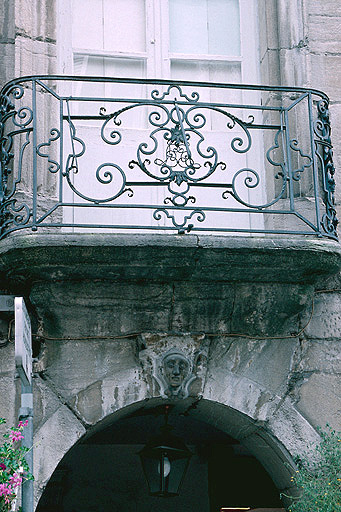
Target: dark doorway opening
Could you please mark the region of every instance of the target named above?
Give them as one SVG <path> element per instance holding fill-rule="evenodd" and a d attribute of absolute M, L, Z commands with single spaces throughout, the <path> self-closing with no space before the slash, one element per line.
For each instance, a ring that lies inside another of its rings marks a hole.
<path fill-rule="evenodd" d="M 184 441 L 193 453 L 179 496 L 170 498 L 161 498 L 150 496 L 139 459 L 138 453 L 151 437 L 157 435 L 163 422 L 163 406 L 141 408 L 95 433 L 84 438 L 67 453 L 52 476 L 38 504 L 37 512 L 112 512 L 117 511 L 134 512 L 167 511 L 186 512 L 192 511 L 209 512 L 219 512 L 223 508 L 233 507 L 268 508 L 282 508 L 278 492 L 269 475 L 255 457 L 235 439 L 213 425 L 171 408 L 169 422 L 173 427 L 173 433 Z"/>

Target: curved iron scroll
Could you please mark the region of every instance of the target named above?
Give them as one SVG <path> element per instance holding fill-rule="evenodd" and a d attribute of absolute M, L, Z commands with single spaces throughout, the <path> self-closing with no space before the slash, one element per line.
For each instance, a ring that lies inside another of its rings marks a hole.
<path fill-rule="evenodd" d="M 331 140 L 331 131 L 329 111 L 329 103 L 325 100 L 320 100 L 317 105 L 318 117 L 314 124 L 314 132 L 316 137 L 315 142 L 316 152 L 320 165 L 322 174 L 324 198 L 323 199 L 326 206 L 326 213 L 322 216 L 321 225 L 325 233 L 334 238 L 337 238 L 337 230 L 338 221 L 336 216 L 335 199 L 334 195 L 335 191 L 335 168 L 333 162 L 333 154 Z"/>
<path fill-rule="evenodd" d="M 20 202 L 14 196 L 17 190 L 17 186 L 21 181 L 23 160 L 25 150 L 30 143 L 30 134 L 33 129 L 32 124 L 33 116 L 33 112 L 32 108 L 24 106 L 16 110 L 14 104 L 15 100 L 21 99 L 24 95 L 24 88 L 20 85 L 16 84 L 6 89 L 6 93 L 1 96 L 0 101 L 0 235 L 6 232 L 10 227 L 15 229 L 28 224 L 32 212 L 27 203 Z M 11 165 L 14 157 L 13 150 L 15 136 L 24 135 L 24 140 L 19 150 L 17 171 L 14 176 Z M 11 183 L 9 179 L 12 175 Z"/>

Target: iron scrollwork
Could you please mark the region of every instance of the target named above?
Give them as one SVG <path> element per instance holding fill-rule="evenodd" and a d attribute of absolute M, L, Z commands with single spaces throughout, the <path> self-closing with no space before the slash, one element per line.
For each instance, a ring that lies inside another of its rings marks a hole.
<path fill-rule="evenodd" d="M 64 226 L 62 217 L 48 218 L 58 207 L 99 207 L 103 213 L 111 211 L 112 225 L 103 221 L 103 227 L 117 227 L 177 230 L 180 234 L 194 230 L 239 231 L 232 216 L 247 212 L 252 219 L 262 219 L 254 230 L 250 225 L 241 231 L 278 232 L 275 228 L 259 226 L 283 212 L 299 219 L 304 227 L 296 233 L 324 235 L 336 239 L 335 172 L 330 134 L 330 124 L 327 97 L 321 93 L 311 90 L 299 96 L 287 107 L 277 104 L 245 104 L 211 102 L 203 99 L 205 94 L 192 90 L 193 83 L 158 82 L 162 86 L 151 90 L 150 94 L 139 98 L 94 98 L 58 95 L 58 88 L 47 83 L 48 76 L 15 80 L 3 88 L 0 97 L 0 237 L 11 231 L 25 227 L 35 229 L 39 226 Z M 320 215 L 316 204 L 316 222 L 300 208 L 303 202 L 295 198 L 304 187 L 296 185 L 307 172 L 322 188 L 325 212 Z M 294 125 L 289 119 L 289 112 L 297 113 L 293 108 L 300 103 L 301 112 L 307 96 L 317 98 L 317 121 L 312 121 L 311 107 L 307 114 L 309 118 L 310 150 L 305 150 L 293 129 Z M 49 125 L 46 140 L 41 140 L 42 127 L 38 127 L 43 95 L 49 94 L 58 102 L 60 118 Z M 55 177 L 58 196 L 39 205 L 43 195 L 39 176 L 44 170 Z M 131 207 L 150 211 L 148 226 L 136 212 L 132 225 L 121 225 L 121 216 Z M 269 135 L 261 140 L 267 144 L 263 163 L 257 155 L 256 163 L 252 161 L 257 129 Z M 79 105 L 89 105 L 90 100 L 96 102 L 100 110 L 98 116 L 79 112 Z M 23 177 L 23 169 L 33 173 L 32 182 L 36 189 L 28 193 L 29 199 L 22 200 L 30 177 Z M 142 129 L 129 126 L 129 116 L 141 111 Z M 120 83 L 138 83 L 132 79 L 108 79 Z M 237 89 L 242 87 L 214 83 L 214 87 Z M 73 192 L 71 201 L 65 201 L 66 188 Z M 209 84 L 197 84 L 201 91 L 209 91 Z M 95 158 L 93 152 L 95 136 L 99 144 Z M 77 102 L 76 114 L 71 115 L 70 106 Z M 154 195 L 143 192 L 153 188 L 161 192 Z M 33 162 L 26 164 L 28 154 L 33 155 Z M 261 92 L 262 87 L 246 86 Z M 109 104 L 118 106 L 106 112 Z M 32 104 L 28 106 L 26 100 L 32 96 Z M 100 143 L 105 149 L 105 157 L 101 152 Z M 148 89 L 150 82 L 141 81 Z M 83 222 L 78 227 L 84 227 L 89 223 Z M 97 192 L 89 190 L 93 184 Z M 93 138 L 88 145 L 88 134 Z M 70 82 L 77 79 L 68 76 Z M 214 123 L 219 120 L 219 129 Z M 132 152 L 132 139 L 135 145 Z"/>
<path fill-rule="evenodd" d="M 331 131 L 329 111 L 329 105 L 327 100 L 323 99 L 317 103 L 318 118 L 315 122 L 314 126 L 316 153 L 321 166 L 322 174 L 324 197 L 323 199 L 326 207 L 326 213 L 322 216 L 321 225 L 325 233 L 334 238 L 338 238 L 336 229 L 338 224 L 336 213 L 334 193 L 335 193 L 335 168 L 333 162 L 333 155 L 331 139 Z"/>
<path fill-rule="evenodd" d="M 98 205 L 111 202 L 126 192 L 131 196 L 133 193 L 131 189 L 126 187 L 126 175 L 119 165 L 109 162 L 104 163 L 99 165 L 95 172 L 96 180 L 103 185 L 114 184 L 116 188 L 116 192 L 104 198 L 98 198 L 92 197 L 81 192 L 75 184 L 72 178 L 72 174 L 75 175 L 79 173 L 79 165 L 78 160 L 86 153 L 86 144 L 81 138 L 76 135 L 76 129 L 74 123 L 72 122 L 68 103 L 67 101 L 68 115 L 67 121 L 68 121 L 72 151 L 67 158 L 65 170 L 63 173 L 71 190 L 79 197 L 94 204 Z M 108 140 L 105 141 L 109 144 L 118 144 L 122 138 L 121 137 L 115 142 Z M 75 150 L 78 143 L 79 149 Z M 102 137 L 104 141 L 103 136 L 103 126 L 102 129 Z M 101 110 L 101 114 L 103 114 L 103 110 Z M 116 137 L 112 135 L 114 139 Z"/>
<path fill-rule="evenodd" d="M 48 168 L 49 172 L 53 173 L 57 173 L 60 169 L 60 165 L 57 161 L 52 159 L 50 156 L 49 151 L 46 155 L 42 150 L 42 148 L 49 148 L 53 142 L 57 141 L 60 137 L 60 132 L 61 131 L 56 128 L 52 128 L 50 131 L 50 135 L 49 139 L 47 143 L 42 143 L 37 146 L 37 153 L 40 157 L 47 158 L 49 164 Z"/>
<path fill-rule="evenodd" d="M 256 204 L 243 200 L 240 194 L 240 183 L 244 184 L 245 190 L 255 189 L 261 185 L 261 178 L 259 172 L 252 168 L 248 167 L 242 168 L 235 172 L 232 179 L 231 188 L 223 191 L 222 196 L 224 200 L 231 196 L 241 204 L 250 209 L 261 210 L 268 208 L 276 203 L 283 198 L 286 192 L 289 177 L 286 166 L 283 161 L 276 162 L 270 154 L 280 148 L 279 138 L 283 132 L 279 129 L 276 133 L 274 143 L 267 151 L 266 154 L 267 161 L 274 167 L 280 167 L 280 169 L 275 175 L 275 179 L 282 179 L 282 185 L 280 191 L 272 200 L 265 203 L 258 203 Z"/>
<path fill-rule="evenodd" d="M 21 203 L 14 197 L 17 189 L 17 185 L 21 182 L 23 160 L 25 149 L 30 143 L 30 134 L 33 129 L 31 125 L 33 117 L 33 110 L 28 107 L 22 107 L 16 110 L 15 105 L 15 101 L 21 99 L 24 94 L 24 88 L 20 85 L 16 84 L 6 88 L 0 98 L 0 236 L 11 228 L 13 229 L 27 224 L 31 216 L 31 211 L 29 207 L 26 203 Z M 14 158 L 13 147 L 14 141 L 14 137 L 20 135 L 25 135 L 24 141 L 19 149 L 17 173 L 14 177 L 11 165 Z"/>
<path fill-rule="evenodd" d="M 306 159 L 307 163 L 303 164 L 292 172 L 292 177 L 294 181 L 299 181 L 304 170 L 312 166 L 313 161 L 312 157 L 308 155 L 303 153 L 299 146 L 299 143 L 297 139 L 292 139 L 289 144 L 290 148 L 294 151 L 299 153 L 299 154 L 302 159 Z"/>
<path fill-rule="evenodd" d="M 152 104 L 155 109 L 148 116 L 148 123 L 155 128 L 149 135 L 149 142 L 140 143 L 137 150 L 137 159 L 130 161 L 129 168 L 138 167 L 145 175 L 154 180 L 164 183 L 170 195 L 164 199 L 164 205 L 171 204 L 175 209 L 170 210 L 165 207 L 156 209 L 153 214 L 154 220 L 161 220 L 161 213 L 171 220 L 173 225 L 179 232 L 183 232 L 189 220 L 195 216 L 198 222 L 203 222 L 207 215 L 200 209 L 195 209 L 183 212 L 182 220 L 177 220 L 174 210 L 178 211 L 197 201 L 194 193 L 190 194 L 191 185 L 202 182 L 211 176 L 217 169 L 224 170 L 228 167 L 225 162 L 219 160 L 217 149 L 210 145 L 205 147 L 205 138 L 201 131 L 207 124 L 207 119 L 203 113 L 205 109 L 212 110 L 227 117 L 227 128 L 231 130 L 237 125 L 244 131 L 246 141 L 240 136 L 234 137 L 231 143 L 231 148 L 237 153 L 246 153 L 251 147 L 251 137 L 248 127 L 252 124 L 253 118 L 247 124 L 222 108 L 214 107 L 208 104 L 199 102 L 200 98 L 198 92 L 193 92 L 190 96 L 184 93 L 180 86 L 170 85 L 166 91 L 162 93 L 156 89 L 151 92 Z M 108 144 L 117 145 L 122 141 L 122 135 L 118 129 L 113 129 L 107 137 L 105 130 L 111 120 L 117 128 L 121 125 L 121 118 L 124 113 L 138 107 L 150 105 L 150 103 L 142 101 L 123 108 L 108 115 L 103 107 L 99 114 L 105 117 L 101 132 L 102 139 Z M 164 156 L 160 156 L 160 148 L 162 141 L 165 146 L 163 152 Z M 188 224 L 188 231 L 194 226 Z"/>

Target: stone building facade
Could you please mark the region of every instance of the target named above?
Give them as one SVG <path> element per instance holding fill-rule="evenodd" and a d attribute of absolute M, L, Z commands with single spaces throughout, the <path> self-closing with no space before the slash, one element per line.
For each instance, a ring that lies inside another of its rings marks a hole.
<path fill-rule="evenodd" d="M 0 293 L 25 297 L 33 326 L 34 378 L 34 454 L 35 502 L 38 511 L 119 510 L 186 510 L 218 511 L 223 506 L 279 509 L 288 503 L 278 495 L 291 495 L 293 457 L 319 441 L 316 427 L 328 424 L 341 431 L 340 399 L 341 395 L 340 363 L 341 295 L 341 254 L 338 242 L 327 237 L 292 234 L 220 235 L 200 233 L 156 234 L 65 231 L 51 227 L 45 231 L 17 230 L 0 240 Z M 329 97 L 335 170 L 341 168 L 340 133 L 341 5 L 337 0 L 259 0 L 255 3 L 259 37 L 259 62 L 260 84 L 323 90 Z M 16 77 L 61 74 L 59 49 L 64 43 L 56 20 L 65 4 L 51 0 L 4 0 L 0 7 L 0 70 L 3 84 Z M 137 454 L 162 425 L 165 405 L 170 405 L 169 422 L 194 453 L 179 497 L 168 499 L 149 497 Z M 19 382 L 15 372 L 12 316 L 0 312 L 0 416 L 5 416 L 9 424 L 16 422 L 19 404 Z M 40 184 L 41 197 L 56 193 L 48 179 Z M 336 188 L 335 209 L 340 211 L 340 190 Z M 21 196 L 30 195 L 29 186 L 24 183 Z M 46 118 L 54 111 L 45 102 Z M 296 121 L 300 130 L 310 130 Z"/>

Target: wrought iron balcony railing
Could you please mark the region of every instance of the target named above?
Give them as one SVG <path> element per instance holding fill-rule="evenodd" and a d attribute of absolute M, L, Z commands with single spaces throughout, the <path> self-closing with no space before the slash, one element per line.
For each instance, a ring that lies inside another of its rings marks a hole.
<path fill-rule="evenodd" d="M 327 95 L 311 89 L 150 80 L 85 77 L 37 76 L 13 80 L 2 88 L 0 100 L 0 133 L 1 155 L 0 182 L 0 237 L 17 230 L 30 229 L 77 231 L 92 230 L 161 230 L 178 232 L 303 234 L 336 238 L 336 215 L 334 203 L 334 174 Z"/>

